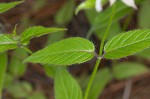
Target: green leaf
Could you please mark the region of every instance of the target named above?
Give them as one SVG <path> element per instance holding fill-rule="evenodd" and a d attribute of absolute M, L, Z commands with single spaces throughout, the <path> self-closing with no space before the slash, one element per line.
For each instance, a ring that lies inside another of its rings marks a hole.
<path fill-rule="evenodd" d="M 0 54 L 0 99 L 2 96 L 3 84 L 6 70 L 7 64 L 7 53 L 2 53 L 4 54 Z"/>
<path fill-rule="evenodd" d="M 25 73 L 27 65 L 26 67 L 26 63 L 25 65 L 22 61 L 28 56 L 28 53 L 23 49 L 19 48 L 15 50 L 14 51 L 12 54 L 12 56 L 10 61 L 9 72 L 15 77 L 19 77 L 23 76 L 24 72 Z"/>
<path fill-rule="evenodd" d="M 145 0 L 142 4 L 142 5 L 139 10 L 138 17 L 138 23 L 139 27 L 144 28 L 150 28 L 150 19 L 149 21 L 150 15 L 150 9 L 149 11 L 150 7 L 150 0 Z"/>
<path fill-rule="evenodd" d="M 13 38 L 9 35 L 4 34 L 0 34 L 0 53 L 8 50 L 11 49 L 17 48 L 17 41 L 13 40 Z"/>
<path fill-rule="evenodd" d="M 43 35 L 47 35 L 46 34 L 60 31 L 64 31 L 66 29 L 58 28 L 47 28 L 40 26 L 34 26 L 36 27 L 31 27 L 27 29 L 22 33 L 20 41 L 21 41 L 21 43 L 25 45 L 29 43 L 30 39 L 34 38 L 35 37 L 39 37 Z"/>
<path fill-rule="evenodd" d="M 63 66 L 70 65 L 74 64 L 81 63 L 85 62 L 93 58 L 94 57 L 94 53 L 93 55 L 95 49 L 93 43 L 85 39 L 77 37 L 73 37 L 75 38 L 70 38 L 63 40 L 62 40 L 51 45 L 35 53 L 26 59 L 24 62 L 43 63 L 42 64 L 60 65 Z"/>
<path fill-rule="evenodd" d="M 82 94 L 80 87 L 74 78 L 68 73 L 66 69 L 62 68 L 59 68 L 56 74 L 54 84 L 55 94 L 55 98 L 58 99 L 62 99 L 63 96 L 63 99 L 83 99 Z"/>
<path fill-rule="evenodd" d="M 127 79 L 133 77 L 138 76 L 145 73 L 149 72 L 149 69 L 145 66 L 141 64 L 137 63 L 129 62 L 126 62 L 118 64 L 115 66 L 113 66 L 114 77 L 119 80 Z"/>
<path fill-rule="evenodd" d="M 133 30 L 135 31 L 130 31 L 126 33 L 121 33 L 123 34 L 118 35 L 112 39 L 108 42 L 106 44 L 104 48 L 104 53 L 105 51 L 104 57 L 108 59 L 113 59 L 122 58 L 133 54 L 143 50 L 149 47 L 150 45 L 150 30 Z"/>
<path fill-rule="evenodd" d="M 65 4 L 64 4 L 62 8 L 60 8 L 60 9 L 57 14 L 56 13 L 55 20 L 56 24 L 61 25 L 63 25 L 69 22 L 72 18 L 74 14 L 75 2 L 74 0 L 67 0 Z"/>
<path fill-rule="evenodd" d="M 94 80 L 89 94 L 88 99 L 98 99 L 98 98 L 101 94 L 104 89 L 108 83 L 112 80 L 110 72 L 108 68 L 105 68 L 101 70 L 97 72 L 97 73 Z"/>
<path fill-rule="evenodd" d="M 0 3 L 0 13 L 6 12 L 6 11 L 10 9 L 23 2 L 25 1 L 15 1 L 17 2 L 4 3 Z"/>

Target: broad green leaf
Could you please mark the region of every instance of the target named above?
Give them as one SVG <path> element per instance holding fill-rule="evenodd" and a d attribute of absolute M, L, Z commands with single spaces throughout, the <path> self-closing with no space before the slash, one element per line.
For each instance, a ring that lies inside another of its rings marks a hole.
<path fill-rule="evenodd" d="M 95 1 L 97 0 L 87 0 L 83 2 L 76 8 L 76 13 L 77 15 L 79 11 L 82 10 L 91 9 L 95 8 Z M 104 4 L 107 3 L 108 0 L 102 0 L 103 5 Z"/>
<path fill-rule="evenodd" d="M 27 29 L 22 33 L 21 38 L 20 40 L 22 44 L 26 44 L 25 45 L 29 43 L 30 39 L 34 38 L 35 37 L 39 37 L 43 35 L 47 35 L 45 34 L 56 32 L 65 30 L 66 29 L 58 28 L 47 28 L 40 26 L 34 26 L 36 27 L 31 27 Z"/>
<path fill-rule="evenodd" d="M 72 18 L 74 14 L 75 2 L 74 0 L 67 0 L 65 4 L 63 6 L 57 13 L 55 17 L 55 20 L 56 24 L 61 25 L 63 25 L 69 22 Z"/>
<path fill-rule="evenodd" d="M 13 84 L 11 84 L 13 85 L 8 88 L 8 92 L 13 96 L 13 99 L 21 99 L 19 98 L 23 99 L 22 98 L 28 99 L 27 98 L 30 93 L 32 93 L 32 91 L 33 89 L 31 84 L 27 82 L 18 82 Z"/>
<path fill-rule="evenodd" d="M 150 0 L 145 0 L 142 4 L 142 5 L 139 10 L 138 17 L 138 23 L 139 27 L 144 28 L 150 28 L 150 19 L 149 21 L 150 15 L 150 9 L 149 11 L 150 7 Z"/>
<path fill-rule="evenodd" d="M 23 63 L 23 61 L 28 55 L 28 53 L 23 49 L 19 48 L 15 50 L 14 51 L 12 54 L 12 56 L 10 62 L 9 71 L 12 75 L 16 77 L 20 77 L 25 73 L 26 69 L 26 67 L 27 67 L 25 63 Z"/>
<path fill-rule="evenodd" d="M 89 94 L 88 99 L 98 99 L 98 98 L 101 94 L 104 89 L 108 83 L 112 80 L 110 72 L 108 68 L 105 68 L 101 70 L 97 72 L 97 73 L 94 80 Z"/>
<path fill-rule="evenodd" d="M 13 40 L 14 39 L 10 36 L 5 34 L 0 34 L 0 53 L 8 50 L 11 49 L 17 48 L 17 41 Z"/>
<path fill-rule="evenodd" d="M 113 66 L 114 77 L 119 80 L 127 79 L 133 77 L 138 76 L 145 73 L 149 72 L 149 69 L 145 66 L 141 64 L 137 63 L 129 62 L 123 62 L 125 63 L 120 63 L 115 66 Z"/>
<path fill-rule="evenodd" d="M 3 84 L 6 70 L 7 64 L 7 53 L 4 53 L 0 54 L 0 99 L 2 96 Z"/>
<path fill-rule="evenodd" d="M 150 45 L 150 30 L 146 29 L 148 30 L 144 29 L 146 30 L 138 30 L 130 31 L 126 33 L 121 33 L 123 34 L 118 35 L 110 40 L 110 41 L 107 42 L 104 48 L 104 53 L 105 51 L 104 57 L 108 59 L 113 59 L 122 58 L 133 54 L 143 50 L 149 47 Z"/>
<path fill-rule="evenodd" d="M 81 91 L 80 87 L 74 78 L 68 73 L 66 69 L 62 68 L 59 68 L 57 71 L 55 78 L 54 84 L 55 94 L 55 98 L 58 99 L 63 99 L 61 98 L 66 99 L 83 99 L 82 95 L 82 91 Z"/>
<path fill-rule="evenodd" d="M 15 1 L 17 2 L 4 3 L 0 3 L 0 13 L 6 12 L 6 11 L 10 9 L 23 2 L 25 1 Z"/>
<path fill-rule="evenodd" d="M 70 38 L 63 40 L 62 40 L 51 45 L 35 53 L 27 58 L 24 62 L 43 63 L 42 64 L 60 65 L 63 66 L 70 65 L 74 64 L 81 63 L 85 62 L 93 58 L 94 56 L 94 52 L 95 48 L 92 42 L 89 41 L 85 39 L 77 37 L 73 37 L 75 38 Z"/>

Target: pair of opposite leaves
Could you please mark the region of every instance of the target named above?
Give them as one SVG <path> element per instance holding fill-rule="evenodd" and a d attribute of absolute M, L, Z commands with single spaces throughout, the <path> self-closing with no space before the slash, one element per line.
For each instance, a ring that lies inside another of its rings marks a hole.
<path fill-rule="evenodd" d="M 35 53 L 27 58 L 24 62 L 29 62 L 47 64 L 64 66 L 69 65 L 82 63 L 87 61 L 93 58 L 94 56 L 95 51 L 95 47 L 93 43 L 85 39 L 79 37 L 75 37 L 73 38 L 69 38 L 55 43 Z M 133 30 L 135 31 L 130 31 L 126 33 L 123 33 L 113 38 L 105 44 L 104 49 L 104 57 L 102 58 L 111 59 L 116 59 L 125 57 L 129 55 L 131 55 L 140 51 L 150 46 L 150 30 Z"/>

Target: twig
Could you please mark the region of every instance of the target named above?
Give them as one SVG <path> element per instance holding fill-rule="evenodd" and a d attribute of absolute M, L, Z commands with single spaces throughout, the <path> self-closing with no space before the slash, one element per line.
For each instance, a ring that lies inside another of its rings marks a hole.
<path fill-rule="evenodd" d="M 123 95 L 123 99 L 129 99 L 132 87 L 132 79 L 129 79 L 126 83 Z"/>

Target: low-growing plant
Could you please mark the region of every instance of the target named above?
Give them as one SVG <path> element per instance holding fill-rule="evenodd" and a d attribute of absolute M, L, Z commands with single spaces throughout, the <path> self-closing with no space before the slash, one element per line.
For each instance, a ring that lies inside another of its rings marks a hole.
<path fill-rule="evenodd" d="M 118 80 L 126 79 L 132 77 L 142 74 L 149 71 L 146 67 L 141 64 L 129 62 L 127 63 L 121 63 L 112 68 L 113 72 L 113 78 L 109 68 L 105 68 L 99 71 L 98 68 L 102 59 L 115 60 L 129 56 L 148 48 L 150 45 L 150 29 L 139 29 L 118 34 L 110 39 L 106 37 L 108 37 L 109 33 L 113 31 L 110 25 L 118 24 L 118 20 L 127 14 L 133 12 L 132 9 L 124 5 L 120 2 L 118 2 L 97 15 L 93 16 L 92 17 L 91 12 L 85 12 L 91 25 L 91 28 L 87 34 L 87 39 L 79 37 L 73 37 L 62 40 L 49 45 L 43 49 L 33 53 L 27 46 L 32 38 L 39 37 L 50 33 L 59 32 L 63 32 L 67 30 L 63 28 L 48 28 L 41 26 L 36 26 L 25 29 L 19 36 L 16 32 L 16 27 L 11 34 L 0 34 L 0 54 L 0 70 L 0 90 L 2 90 L 2 87 L 5 76 L 9 78 L 9 74 L 5 74 L 7 63 L 7 56 L 6 51 L 11 49 L 15 49 L 13 52 L 14 54 L 21 53 L 18 59 L 18 57 L 14 55 L 9 69 L 10 74 L 15 78 L 23 75 L 26 69 L 25 63 L 30 62 L 35 63 L 39 63 L 43 65 L 45 69 L 45 71 L 50 77 L 54 78 L 54 82 L 55 98 L 58 99 L 97 99 L 99 95 L 107 84 L 110 81 L 114 78 Z M 90 60 L 95 57 L 96 58 L 96 62 L 92 73 L 90 77 L 86 77 L 81 81 L 80 85 L 84 85 L 82 89 L 77 82 L 71 75 L 67 70 L 67 67 L 71 65 L 84 63 Z M 24 82 L 17 85 L 14 84 L 9 90 L 10 93 L 14 94 L 14 97 L 21 98 L 25 97 L 29 99 L 35 99 L 30 97 L 28 93 L 29 93 L 33 90 L 29 83 Z M 61 10 L 56 18 L 58 25 L 63 26 L 65 22 L 67 23 L 72 17 L 73 8 L 69 9 L 71 10 L 67 18 L 63 21 L 62 19 L 65 15 L 67 8 L 71 6 L 74 7 L 74 2 L 75 1 L 71 0 L 65 4 L 67 5 Z M 94 31 L 95 33 L 101 40 L 99 52 L 97 52 L 94 44 L 89 40 L 88 40 L 91 36 Z M 0 4 L 0 14 L 19 4 L 23 2 L 19 2 L 5 3 Z M 77 8 L 76 13 L 78 13 L 82 9 L 93 8 L 93 1 L 95 4 L 95 0 L 88 0 L 83 3 Z M 16 95 L 13 91 L 14 88 L 16 92 L 19 91 L 23 91 L 22 87 L 24 87 L 24 85 L 28 92 L 23 94 L 20 94 L 21 96 Z M 106 31 L 101 35 L 98 34 L 99 30 Z M 32 97 L 36 97 L 36 95 L 39 95 L 37 91 Z M 31 55 L 27 58 L 27 51 Z M 104 4 L 108 2 L 107 0 L 103 0 Z M 142 0 L 137 0 L 138 4 Z M 17 68 L 13 67 L 17 64 Z M 4 84 L 4 86 L 9 87 L 9 86 Z M 1 91 L 0 91 L 0 98 L 1 96 Z M 94 21 L 92 21 L 94 17 Z M 22 60 L 24 63 L 23 65 Z M 6 81 L 10 79 L 5 80 Z"/>

